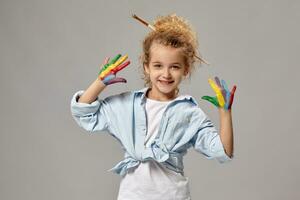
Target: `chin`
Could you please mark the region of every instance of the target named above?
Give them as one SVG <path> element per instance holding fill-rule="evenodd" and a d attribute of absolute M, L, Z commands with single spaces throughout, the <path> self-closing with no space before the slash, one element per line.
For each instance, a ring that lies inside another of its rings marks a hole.
<path fill-rule="evenodd" d="M 159 91 L 165 95 L 169 95 L 172 94 L 174 90 L 161 90 Z"/>
<path fill-rule="evenodd" d="M 176 87 L 160 87 L 162 86 L 158 87 L 158 88 L 161 93 L 168 94 L 174 93 L 174 92 L 176 89 Z"/>

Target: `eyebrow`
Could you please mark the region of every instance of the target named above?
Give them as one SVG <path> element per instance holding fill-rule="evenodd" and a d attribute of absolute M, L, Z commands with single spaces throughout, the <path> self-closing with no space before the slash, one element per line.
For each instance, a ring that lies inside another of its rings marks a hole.
<path fill-rule="evenodd" d="M 160 63 L 158 64 L 162 63 L 158 61 L 155 61 L 151 63 Z M 180 63 L 176 62 L 175 63 L 171 63 L 171 64 L 175 64 L 182 65 Z"/>

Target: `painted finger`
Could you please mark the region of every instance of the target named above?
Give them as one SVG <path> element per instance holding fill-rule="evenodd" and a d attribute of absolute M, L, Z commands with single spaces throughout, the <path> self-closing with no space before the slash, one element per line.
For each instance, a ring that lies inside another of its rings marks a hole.
<path fill-rule="evenodd" d="M 224 99 L 225 102 L 226 100 L 225 101 L 226 96 L 226 92 L 221 83 L 219 78 L 216 76 L 215 79 L 215 81 L 219 88 L 221 92 Z"/>
<path fill-rule="evenodd" d="M 201 98 L 204 100 L 206 100 L 210 102 L 216 106 L 217 107 L 219 107 L 219 105 L 218 101 L 216 97 L 204 96 Z"/>
<path fill-rule="evenodd" d="M 116 74 L 117 72 L 123 69 L 130 64 L 130 61 L 128 61 L 118 66 L 112 70 L 112 73 Z"/>
<path fill-rule="evenodd" d="M 224 105 L 225 109 L 228 109 L 230 97 L 230 92 L 226 83 L 225 80 L 224 81 L 222 78 L 221 83 L 223 90 L 224 88 L 225 94 L 223 93 L 224 98 L 225 96 L 225 107 Z"/>
<path fill-rule="evenodd" d="M 211 87 L 214 91 L 216 93 L 218 93 L 220 91 L 218 87 L 214 82 L 212 79 L 208 79 L 209 83 Z"/>
<path fill-rule="evenodd" d="M 107 64 L 111 65 L 115 63 L 121 56 L 121 54 L 118 54 Z"/>
<path fill-rule="evenodd" d="M 115 75 L 113 74 L 111 74 L 103 78 L 100 78 L 99 76 L 100 81 L 101 79 L 102 81 L 105 85 L 109 85 L 107 83 L 114 78 L 115 78 Z"/>
<path fill-rule="evenodd" d="M 128 55 L 125 55 L 119 59 L 114 65 L 118 66 L 119 65 L 125 61 L 128 57 Z"/>
<path fill-rule="evenodd" d="M 223 87 L 226 91 L 227 92 L 229 93 L 229 90 L 227 85 L 225 81 L 224 81 L 222 78 L 221 83 Z"/>
<path fill-rule="evenodd" d="M 215 80 L 216 84 L 220 87 L 218 88 L 222 88 L 222 86 L 218 77 L 216 75 Z"/>
<path fill-rule="evenodd" d="M 221 91 L 219 87 L 214 83 L 212 79 L 209 79 L 209 83 L 215 92 L 219 103 L 220 107 L 224 107 L 225 103 L 225 101 Z"/>
<path fill-rule="evenodd" d="M 100 69 L 101 68 L 98 74 L 98 77 L 102 72 L 102 70 L 103 72 L 108 65 L 109 59 L 111 58 L 107 57 L 106 57 L 103 63 L 103 64 L 100 65 Z"/>
<path fill-rule="evenodd" d="M 121 56 L 121 54 L 117 54 L 111 61 L 104 65 L 103 70 L 102 68 L 101 72 L 105 71 L 108 67 L 114 64 Z"/>
<path fill-rule="evenodd" d="M 234 85 L 231 92 L 229 104 L 228 109 L 232 109 L 231 108 L 234 98 L 234 94 L 236 90 L 236 85 Z"/>
<path fill-rule="evenodd" d="M 230 92 L 226 92 L 226 101 L 225 108 L 228 109 L 229 109 L 230 98 L 231 94 Z"/>
<path fill-rule="evenodd" d="M 122 57 L 117 61 L 113 64 L 108 67 L 102 72 L 100 76 L 104 77 L 112 71 L 110 70 L 112 70 L 125 61 L 128 57 L 127 55 L 126 55 Z"/>
<path fill-rule="evenodd" d="M 121 83 L 121 82 L 125 83 L 128 81 L 125 79 L 120 77 L 116 77 L 112 79 L 107 82 L 107 86 L 108 85 L 116 83 Z"/>

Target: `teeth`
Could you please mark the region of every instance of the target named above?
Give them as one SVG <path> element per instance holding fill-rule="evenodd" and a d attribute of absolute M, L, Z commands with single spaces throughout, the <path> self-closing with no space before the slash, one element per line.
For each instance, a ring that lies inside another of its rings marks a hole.
<path fill-rule="evenodd" d="M 174 81 L 161 81 L 161 80 L 159 81 L 165 84 L 170 84 Z"/>

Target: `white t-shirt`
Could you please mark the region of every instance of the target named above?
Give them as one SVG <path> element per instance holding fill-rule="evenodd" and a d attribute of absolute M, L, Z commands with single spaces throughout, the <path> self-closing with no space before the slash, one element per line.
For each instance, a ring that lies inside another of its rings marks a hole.
<path fill-rule="evenodd" d="M 119 191 L 118 200 L 191 200 L 189 189 L 189 185 L 188 178 L 178 173 L 167 168 L 158 162 L 151 160 L 145 162 L 141 162 L 138 167 L 130 170 L 128 172 L 122 179 L 120 185 Z M 162 116 L 168 104 L 174 100 L 165 102 L 154 100 L 147 98 L 146 103 L 146 109 L 148 124 L 147 130 L 148 128 L 147 134 L 145 138 L 145 145 L 149 147 L 157 135 Z M 181 99 L 185 97 L 182 95 L 175 99 Z"/>

